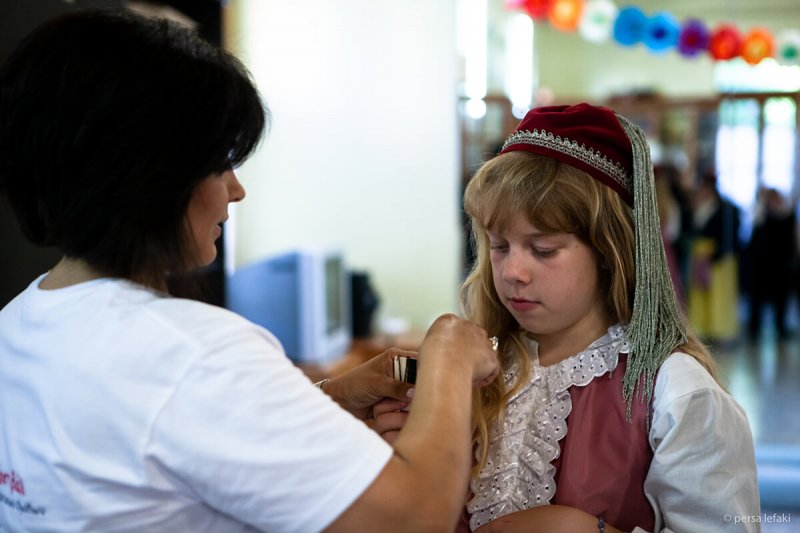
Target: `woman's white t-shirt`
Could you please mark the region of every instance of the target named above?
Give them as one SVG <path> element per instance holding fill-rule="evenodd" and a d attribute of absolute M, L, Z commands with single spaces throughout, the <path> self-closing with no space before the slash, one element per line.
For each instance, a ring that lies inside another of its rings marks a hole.
<path fill-rule="evenodd" d="M 255 529 L 284 532 L 308 532 L 322 530 L 341 514 L 374 480 L 392 455 L 391 447 L 317 389 L 286 358 L 278 341 L 267 331 L 226 310 L 198 302 L 168 297 L 123 280 L 100 279 L 57 290 L 39 290 L 40 277 L 0 312 L 0 530 L 64 532 L 85 531 L 182 531 L 219 533 Z"/>

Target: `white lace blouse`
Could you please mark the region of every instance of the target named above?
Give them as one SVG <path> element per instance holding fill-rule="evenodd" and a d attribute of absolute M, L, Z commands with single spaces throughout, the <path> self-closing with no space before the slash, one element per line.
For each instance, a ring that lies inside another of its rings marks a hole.
<path fill-rule="evenodd" d="M 653 417 L 648 439 L 654 455 L 644 486 L 645 494 L 655 511 L 656 531 L 722 531 L 731 525 L 723 520 L 725 515 L 738 516 L 759 515 L 759 505 L 752 437 L 744 412 L 692 356 L 675 352 L 659 369 L 653 397 Z M 527 381 L 508 402 L 501 427 L 492 428 L 488 462 L 471 484 L 473 497 L 468 503 L 472 530 L 498 517 L 549 503 L 555 493 L 555 467 L 551 464 L 560 454 L 559 442 L 568 432 L 566 421 L 572 406 L 569 387 L 586 386 L 595 378 L 613 370 L 618 365 L 618 354 L 628 352 L 624 327 L 617 325 L 583 351 L 554 365 L 543 367 L 538 364 L 537 345 L 531 340 L 532 369 Z M 504 376 L 508 386 L 515 382 L 518 368 L 514 365 Z"/>

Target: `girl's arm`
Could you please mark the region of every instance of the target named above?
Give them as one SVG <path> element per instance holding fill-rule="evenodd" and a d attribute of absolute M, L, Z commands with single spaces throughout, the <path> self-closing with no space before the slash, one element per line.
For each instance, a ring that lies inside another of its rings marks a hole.
<path fill-rule="evenodd" d="M 474 533 L 570 533 L 583 532 L 588 533 L 600 531 L 598 518 L 591 515 L 577 508 L 559 505 L 544 505 L 535 508 L 509 514 L 498 518 L 476 529 Z M 604 527 L 604 533 L 621 533 L 620 530 L 606 523 Z"/>
<path fill-rule="evenodd" d="M 757 524 L 746 521 L 745 517 L 758 517 L 760 511 L 753 439 L 744 411 L 691 356 L 678 353 L 668 358 L 659 371 L 654 392 L 654 406 L 650 438 L 654 456 L 643 488 L 656 512 L 656 530 L 693 531 L 721 530 L 738 517 L 743 520 L 742 531 L 757 531 Z"/>

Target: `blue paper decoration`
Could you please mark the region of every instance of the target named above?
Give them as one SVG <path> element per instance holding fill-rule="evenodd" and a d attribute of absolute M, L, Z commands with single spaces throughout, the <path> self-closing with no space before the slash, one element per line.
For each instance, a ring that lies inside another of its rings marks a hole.
<path fill-rule="evenodd" d="M 680 33 L 680 26 L 677 20 L 670 14 L 666 12 L 659 12 L 650 17 L 645 28 L 643 41 L 647 48 L 654 52 L 663 52 L 673 47 L 677 44 Z"/>
<path fill-rule="evenodd" d="M 643 40 L 648 22 L 648 17 L 638 8 L 634 6 L 629 6 L 620 10 L 614 25 L 613 34 L 615 41 L 624 46 L 631 46 Z"/>

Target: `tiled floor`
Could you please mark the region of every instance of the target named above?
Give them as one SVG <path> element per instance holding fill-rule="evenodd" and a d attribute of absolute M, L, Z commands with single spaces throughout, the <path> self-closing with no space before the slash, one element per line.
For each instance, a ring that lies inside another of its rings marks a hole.
<path fill-rule="evenodd" d="M 762 531 L 770 533 L 800 532 L 800 335 L 796 334 L 788 340 L 779 341 L 771 324 L 767 324 L 760 338 L 756 340 L 742 340 L 729 346 L 713 348 L 722 382 L 747 413 L 755 441 L 762 496 Z M 776 480 L 777 484 L 767 483 L 767 479 Z M 791 481 L 786 484 L 787 475 Z"/>
<path fill-rule="evenodd" d="M 785 341 L 778 341 L 772 331 L 767 331 L 756 341 L 742 341 L 725 348 L 713 348 L 721 382 L 747 412 L 756 443 L 766 445 L 797 446 L 800 451 L 800 339 L 796 337 Z"/>

